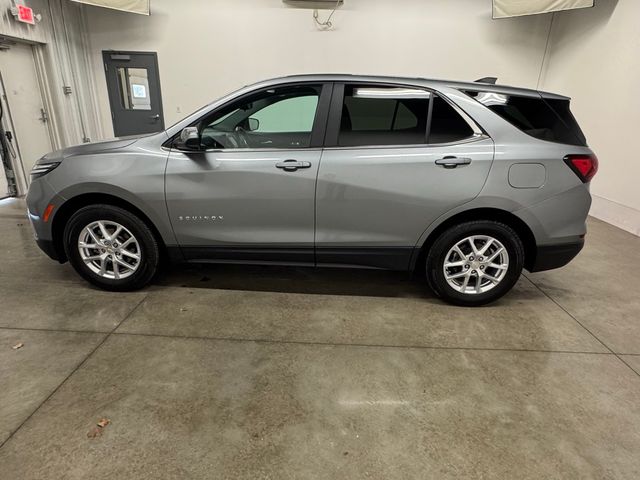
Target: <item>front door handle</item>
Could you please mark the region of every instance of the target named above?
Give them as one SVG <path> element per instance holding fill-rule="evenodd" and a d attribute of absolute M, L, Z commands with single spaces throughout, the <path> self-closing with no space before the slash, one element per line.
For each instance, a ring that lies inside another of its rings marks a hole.
<path fill-rule="evenodd" d="M 444 158 L 436 160 L 435 163 L 437 165 L 442 166 L 447 169 L 455 168 L 460 165 L 467 165 L 471 163 L 471 159 L 470 158 L 450 156 L 445 156 Z"/>
<path fill-rule="evenodd" d="M 158 121 L 160 119 L 160 115 L 158 114 L 150 116 L 150 119 L 154 121 Z"/>
<path fill-rule="evenodd" d="M 312 163 L 305 161 L 298 161 L 293 159 L 289 159 L 282 162 L 277 163 L 276 166 L 277 168 L 282 169 L 289 172 L 304 168 L 310 168 Z"/>

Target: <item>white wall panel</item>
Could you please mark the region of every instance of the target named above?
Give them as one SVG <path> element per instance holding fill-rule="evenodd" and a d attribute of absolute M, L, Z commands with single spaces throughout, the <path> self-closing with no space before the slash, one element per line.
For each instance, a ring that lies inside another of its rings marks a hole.
<path fill-rule="evenodd" d="M 150 17 L 127 14 L 88 6 L 85 10 L 96 72 L 99 76 L 103 122 L 111 133 L 111 122 L 101 57 L 101 49 L 157 51 L 158 55 L 166 124 L 171 124 L 202 105 L 240 86 L 270 77 L 295 73 L 334 72 L 401 75 L 470 80 L 492 75 L 500 77 L 500 82 L 535 87 L 541 66 L 550 20 L 549 16 L 526 17 L 501 21 L 491 20 L 491 2 L 475 0 L 405 0 L 401 2 L 384 0 L 347 0 L 333 17 L 334 30 L 321 32 L 315 25 L 310 10 L 286 7 L 281 0 L 211 0 L 206 2 L 195 0 L 154 0 Z M 322 10 L 319 15 L 324 18 L 329 12 Z"/>
<path fill-rule="evenodd" d="M 572 109 L 600 161 L 600 169 L 592 183 L 592 192 L 598 197 L 594 202 L 593 214 L 604 220 L 636 233 L 640 231 L 640 165 L 637 142 L 640 125 L 640 29 L 637 24 L 640 19 L 640 0 L 600 0 L 595 8 L 555 14 L 549 52 L 541 88 L 572 96 Z"/>
<path fill-rule="evenodd" d="M 549 13 L 557 11 L 591 7 L 594 7 L 594 0 L 493 0 L 493 14 L 494 18 L 502 18 L 536 14 Z"/>
<path fill-rule="evenodd" d="M 71 0 L 79 3 L 83 3 L 108 8 L 139 14 L 149 15 L 150 11 L 150 0 Z"/>

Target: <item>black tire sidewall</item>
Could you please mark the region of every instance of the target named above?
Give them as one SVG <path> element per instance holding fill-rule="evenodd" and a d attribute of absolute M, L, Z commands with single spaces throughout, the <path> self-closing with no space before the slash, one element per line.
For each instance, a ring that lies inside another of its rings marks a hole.
<path fill-rule="evenodd" d="M 67 257 L 74 268 L 84 279 L 101 288 L 116 291 L 127 291 L 139 289 L 151 281 L 157 270 L 159 261 L 159 250 L 157 242 L 153 234 L 147 225 L 135 215 L 121 208 L 109 205 L 91 205 L 80 209 L 68 220 L 64 233 L 64 246 Z M 86 266 L 80 255 L 77 245 L 80 233 L 87 225 L 98 220 L 108 220 L 117 222 L 129 230 L 135 237 L 140 247 L 142 256 L 141 263 L 137 270 L 129 277 L 119 280 L 103 278 L 92 271 Z"/>
<path fill-rule="evenodd" d="M 426 266 L 428 281 L 438 296 L 451 303 L 464 306 L 479 306 L 495 301 L 511 290 L 521 275 L 524 262 L 524 248 L 522 242 L 516 232 L 510 226 L 494 221 L 472 221 L 457 225 L 448 229 L 439 236 L 432 246 L 427 257 Z M 505 276 L 500 283 L 487 292 L 479 294 L 464 294 L 453 289 L 446 281 L 443 270 L 443 265 L 448 251 L 458 242 L 471 235 L 488 235 L 501 242 L 506 249 L 509 256 L 509 266 Z"/>

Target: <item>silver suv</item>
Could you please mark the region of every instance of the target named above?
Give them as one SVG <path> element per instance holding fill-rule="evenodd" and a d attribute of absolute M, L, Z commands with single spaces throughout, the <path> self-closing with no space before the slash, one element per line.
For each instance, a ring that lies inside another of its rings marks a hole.
<path fill-rule="evenodd" d="M 583 246 L 590 203 L 589 182 L 597 170 L 597 160 L 570 111 L 568 97 L 531 90 L 494 85 L 491 78 L 469 83 L 421 79 L 341 75 L 309 75 L 278 78 L 246 87 L 207 106 L 159 134 L 72 147 L 45 155 L 33 168 L 27 203 L 37 242 L 50 257 L 61 262 L 69 260 L 80 275 L 101 288 L 119 291 L 141 288 L 152 280 L 162 258 L 183 262 L 260 263 L 381 268 L 419 272 L 442 299 L 460 305 L 481 305 L 499 298 L 512 288 L 524 268 L 535 271 L 557 268 L 569 262 Z"/>

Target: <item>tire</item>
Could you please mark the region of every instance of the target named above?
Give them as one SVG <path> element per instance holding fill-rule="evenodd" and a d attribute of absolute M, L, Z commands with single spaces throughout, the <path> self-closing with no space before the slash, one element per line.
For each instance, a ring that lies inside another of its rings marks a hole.
<path fill-rule="evenodd" d="M 462 306 L 480 306 L 495 301 L 510 291 L 520 277 L 524 262 L 524 248 L 521 240 L 515 231 L 509 226 L 499 222 L 486 220 L 464 222 L 452 227 L 440 234 L 431 247 L 426 257 L 426 274 L 428 283 L 437 295 L 449 303 Z M 486 245 L 486 252 L 482 251 Z"/>
<path fill-rule="evenodd" d="M 157 240 L 148 225 L 137 216 L 119 207 L 103 204 L 97 204 L 84 207 L 75 212 L 66 224 L 63 238 L 66 255 L 74 269 L 87 281 L 103 289 L 113 291 L 130 291 L 142 288 L 152 280 L 158 268 L 160 253 Z"/>

